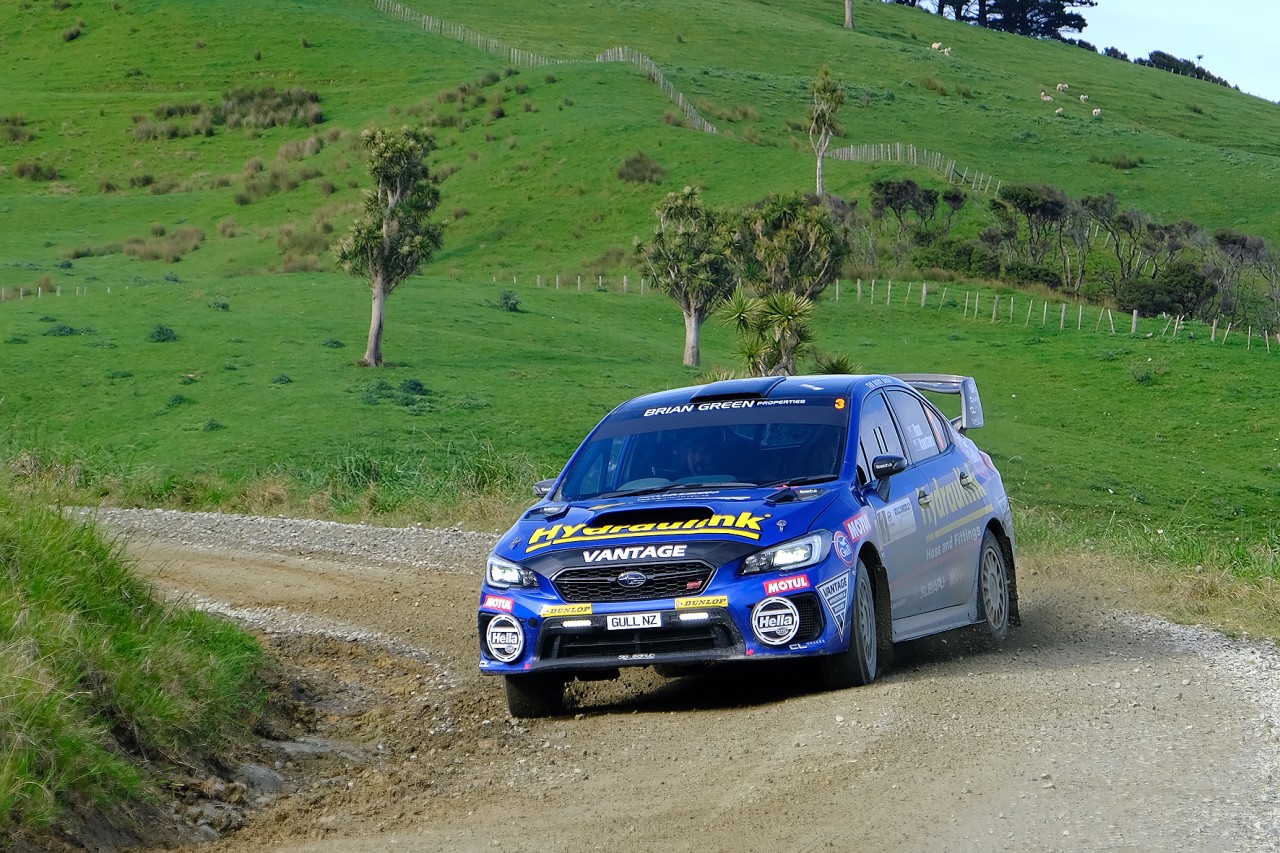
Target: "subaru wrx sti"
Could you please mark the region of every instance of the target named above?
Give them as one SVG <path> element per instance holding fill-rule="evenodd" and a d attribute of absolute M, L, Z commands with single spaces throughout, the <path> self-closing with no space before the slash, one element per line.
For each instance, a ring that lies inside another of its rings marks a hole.
<path fill-rule="evenodd" d="M 811 658 L 823 683 L 832 689 L 867 684 L 890 662 L 894 643 L 969 626 L 1000 642 L 1018 621 L 1013 523 L 1008 499 L 993 461 L 966 434 L 984 423 L 976 383 L 970 376 L 916 375 L 768 377 L 723 381 L 642 396 L 618 406 L 593 429 L 555 480 L 536 485 L 540 499 L 502 536 L 488 559 L 479 606 L 480 669 L 504 677 L 509 708 L 514 716 L 543 716 L 560 710 L 567 680 L 616 677 L 621 667 L 654 666 L 664 673 L 728 661 Z M 960 395 L 960 415 L 949 420 L 924 392 Z"/>

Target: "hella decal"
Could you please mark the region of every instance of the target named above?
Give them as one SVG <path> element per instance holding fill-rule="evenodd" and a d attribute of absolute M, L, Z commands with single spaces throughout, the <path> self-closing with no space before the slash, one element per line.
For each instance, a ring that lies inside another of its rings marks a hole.
<path fill-rule="evenodd" d="M 513 599 L 494 595 L 486 595 L 481 607 L 510 613 L 513 609 L 514 603 Z"/>
<path fill-rule="evenodd" d="M 770 646 L 782 646 L 787 644 L 798 634 L 800 618 L 798 610 L 792 602 L 785 598 L 775 598 L 771 597 L 762 601 L 753 608 L 751 620 L 753 631 L 758 639 L 763 643 Z"/>
<path fill-rule="evenodd" d="M 757 516 L 745 510 L 737 514 L 717 514 L 710 517 L 679 521 L 616 525 L 589 526 L 585 524 L 557 524 L 536 529 L 529 538 L 525 552 L 530 553 L 550 546 L 578 542 L 588 542 L 628 537 L 687 535 L 711 533 L 725 534 L 758 541 L 761 534 L 761 524 L 769 515 Z"/>
<path fill-rule="evenodd" d="M 513 663 L 521 654 L 524 644 L 523 631 L 513 617 L 506 615 L 499 615 L 490 620 L 485 633 L 485 642 L 491 656 L 502 663 Z"/>
<path fill-rule="evenodd" d="M 807 575 L 797 575 L 765 581 L 764 588 L 766 595 L 773 596 L 784 593 L 797 591 L 810 588 L 810 583 Z"/>
<path fill-rule="evenodd" d="M 583 561 L 587 563 L 622 561 L 630 561 L 659 558 L 685 557 L 687 545 L 662 545 L 660 546 L 637 546 L 588 550 L 582 552 Z"/>

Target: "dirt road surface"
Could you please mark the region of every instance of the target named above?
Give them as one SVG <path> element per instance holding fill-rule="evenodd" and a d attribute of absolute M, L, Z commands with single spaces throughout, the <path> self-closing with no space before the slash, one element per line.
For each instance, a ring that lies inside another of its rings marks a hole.
<path fill-rule="evenodd" d="M 734 850 L 1023 851 L 1146 850 L 1248 851 L 1280 849 L 1280 661 L 1274 644 L 1232 640 L 1122 611 L 1124 587 L 1081 588 L 1088 573 L 1066 561 L 1019 562 L 1023 625 L 1000 650 L 983 649 L 960 634 L 900 646 L 895 668 L 870 687 L 833 692 L 811 690 L 802 672 L 756 664 L 667 681 L 646 668 L 627 670 L 619 681 L 573 685 L 565 717 L 517 722 L 507 714 L 501 681 L 478 673 L 475 615 L 485 539 L 477 534 L 424 560 L 409 555 L 369 557 L 382 533 L 376 528 L 336 526 L 335 545 L 311 546 L 307 530 L 270 537 L 165 533 L 165 524 L 133 525 L 124 512 L 111 522 L 129 533 L 131 551 L 161 588 L 244 621 L 279 655 L 309 731 L 288 747 L 266 744 L 256 759 L 279 773 L 272 784 L 252 789 L 245 826 L 214 843 L 215 851 L 431 851 Z M 416 531 L 430 542 L 450 531 Z"/>

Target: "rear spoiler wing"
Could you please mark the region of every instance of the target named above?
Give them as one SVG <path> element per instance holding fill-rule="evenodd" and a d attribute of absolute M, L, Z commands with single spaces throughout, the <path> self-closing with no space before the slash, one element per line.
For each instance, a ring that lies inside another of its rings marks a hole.
<path fill-rule="evenodd" d="M 918 390 L 946 394 L 957 394 L 961 396 L 962 410 L 961 415 L 951 421 L 962 433 L 969 429 L 981 428 L 984 424 L 983 412 L 975 380 L 971 377 L 945 374 L 892 374 L 898 379 Z"/>

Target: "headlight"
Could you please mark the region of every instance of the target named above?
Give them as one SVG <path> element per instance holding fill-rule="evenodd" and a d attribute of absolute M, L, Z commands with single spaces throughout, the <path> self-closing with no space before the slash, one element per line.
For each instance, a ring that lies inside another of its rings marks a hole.
<path fill-rule="evenodd" d="M 487 580 L 491 585 L 504 588 L 515 586 L 533 587 L 537 586 L 535 575 L 529 570 L 499 557 L 491 553 L 488 558 L 487 569 Z"/>
<path fill-rule="evenodd" d="M 748 556 L 743 561 L 742 573 L 747 574 L 771 571 L 788 571 L 803 568 L 821 562 L 828 555 L 830 544 L 830 534 L 824 530 L 791 541 L 777 545 Z"/>

